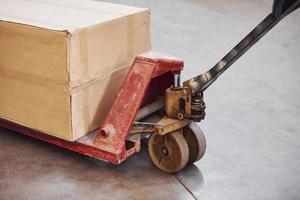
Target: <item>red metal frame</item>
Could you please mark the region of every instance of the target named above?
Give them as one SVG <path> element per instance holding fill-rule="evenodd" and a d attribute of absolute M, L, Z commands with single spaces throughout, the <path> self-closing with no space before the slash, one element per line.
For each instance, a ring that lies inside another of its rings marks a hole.
<path fill-rule="evenodd" d="M 0 118 L 0 127 L 6 128 L 58 146 L 103 160 L 114 164 L 118 164 L 125 160 L 128 156 L 132 155 L 140 150 L 140 139 L 130 139 L 128 136 L 131 126 L 140 107 L 149 103 L 159 95 L 163 95 L 165 91 L 173 83 L 172 71 L 181 71 L 183 68 L 183 61 L 167 56 L 163 56 L 157 53 L 149 52 L 149 53 L 136 57 L 136 58 L 128 73 L 114 102 L 110 111 L 101 125 L 98 131 L 92 132 L 73 142 L 68 141 L 45 134 Z"/>

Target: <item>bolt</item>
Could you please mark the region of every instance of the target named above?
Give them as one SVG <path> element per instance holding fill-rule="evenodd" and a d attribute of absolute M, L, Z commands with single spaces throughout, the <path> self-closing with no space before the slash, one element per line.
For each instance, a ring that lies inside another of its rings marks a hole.
<path fill-rule="evenodd" d="M 101 136 L 106 138 L 109 134 L 109 132 L 104 128 L 103 127 L 100 131 L 100 134 Z"/>

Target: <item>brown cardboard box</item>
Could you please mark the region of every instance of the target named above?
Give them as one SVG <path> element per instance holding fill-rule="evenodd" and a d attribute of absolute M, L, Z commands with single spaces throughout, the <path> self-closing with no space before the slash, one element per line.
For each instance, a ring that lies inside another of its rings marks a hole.
<path fill-rule="evenodd" d="M 0 11 L 0 117 L 60 138 L 73 141 L 79 138 L 98 127 L 110 108 L 131 63 L 136 55 L 149 50 L 151 45 L 150 38 L 150 13 L 148 9 L 138 8 L 102 2 L 74 0 L 70 1 L 66 0 L 55 1 L 51 0 L 9 0 L 1 2 Z"/>

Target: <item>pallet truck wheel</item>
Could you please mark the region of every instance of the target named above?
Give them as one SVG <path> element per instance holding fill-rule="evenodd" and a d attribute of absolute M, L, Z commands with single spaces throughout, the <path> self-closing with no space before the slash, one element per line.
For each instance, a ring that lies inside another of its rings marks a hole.
<path fill-rule="evenodd" d="M 151 134 L 148 144 L 148 149 L 150 157 L 155 166 L 159 169 L 165 172 L 170 173 L 174 173 L 180 170 L 185 167 L 189 159 L 189 152 L 188 145 L 182 134 L 182 130 L 178 130 L 162 136 L 157 134 Z"/>
<path fill-rule="evenodd" d="M 192 164 L 197 161 L 201 159 L 204 156 L 206 148 L 206 141 L 203 133 L 199 126 L 195 123 L 193 122 L 188 125 L 189 126 L 184 127 L 183 131 L 183 135 L 185 139 L 187 142 L 189 149 L 189 159 L 188 164 Z"/>

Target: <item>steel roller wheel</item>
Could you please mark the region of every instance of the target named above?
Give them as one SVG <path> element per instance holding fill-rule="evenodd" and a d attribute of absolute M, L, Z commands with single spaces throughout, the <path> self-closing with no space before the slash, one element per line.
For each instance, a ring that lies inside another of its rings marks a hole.
<path fill-rule="evenodd" d="M 189 149 L 189 159 L 188 164 L 191 164 L 199 160 L 204 156 L 206 148 L 206 141 L 203 133 L 199 126 L 196 123 L 192 122 L 187 126 L 183 128 L 183 135 L 185 139 L 187 142 Z"/>
<path fill-rule="evenodd" d="M 150 157 L 155 166 L 159 169 L 165 172 L 169 173 L 173 173 L 178 171 L 185 167 L 189 159 L 189 152 L 188 145 L 182 134 L 182 130 L 179 130 L 172 132 L 163 136 L 156 134 L 151 134 L 148 144 L 148 149 Z"/>

